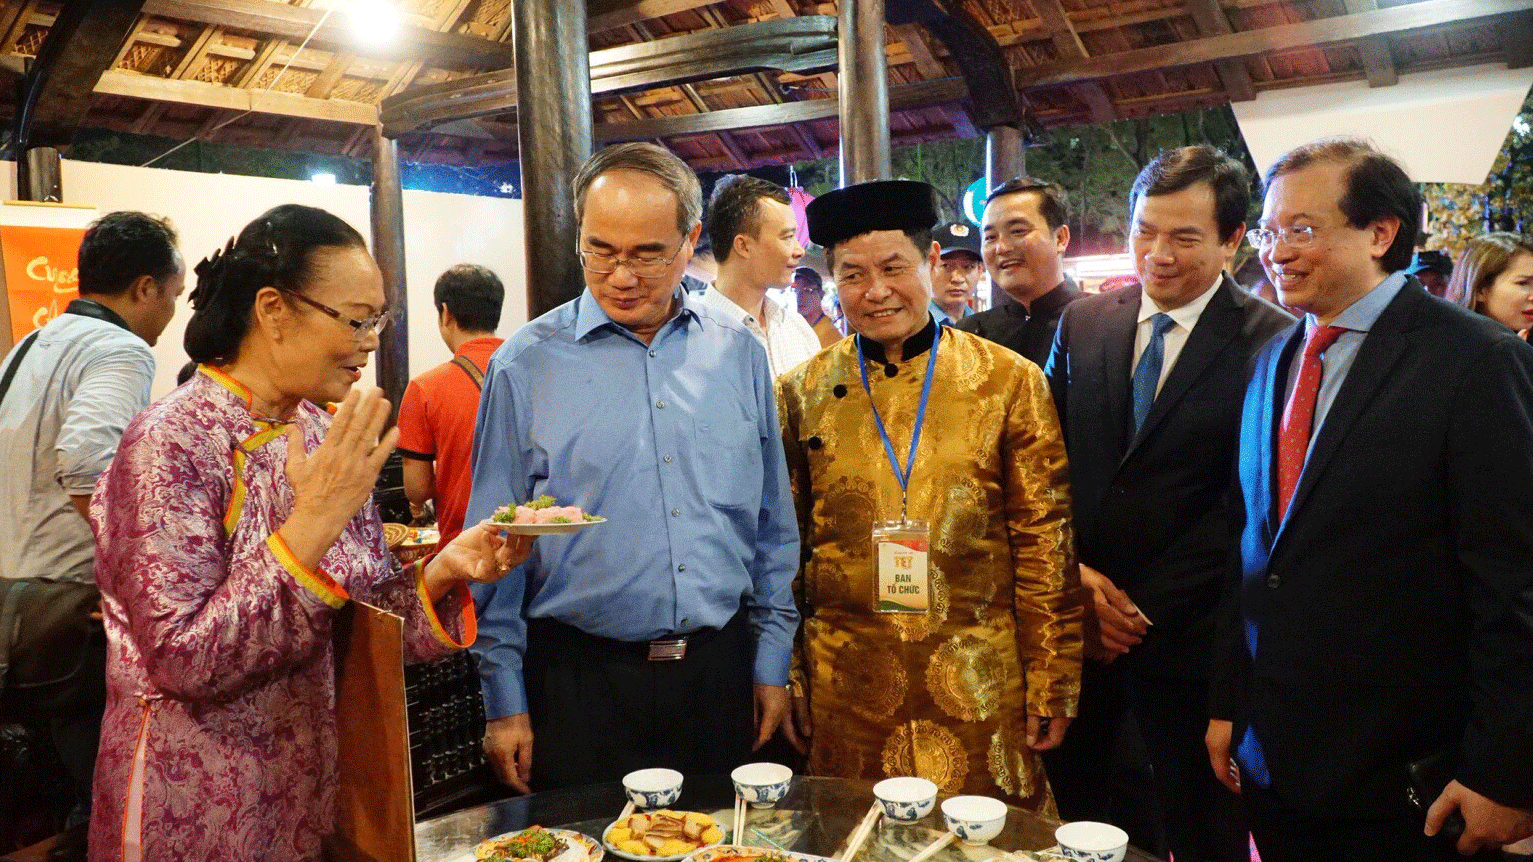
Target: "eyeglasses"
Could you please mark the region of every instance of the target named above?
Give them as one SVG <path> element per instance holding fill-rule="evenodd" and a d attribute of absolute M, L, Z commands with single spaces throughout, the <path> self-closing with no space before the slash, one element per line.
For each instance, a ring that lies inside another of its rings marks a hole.
<path fill-rule="evenodd" d="M 1261 228 L 1251 230 L 1246 233 L 1246 239 L 1252 246 L 1263 250 L 1271 247 L 1279 240 L 1291 248 L 1303 248 L 1312 245 L 1315 239 L 1316 229 L 1310 226 L 1300 226 L 1277 231 Z"/>
<path fill-rule="evenodd" d="M 392 310 L 386 308 L 377 314 L 362 320 L 352 318 L 332 308 L 295 291 L 279 288 L 281 292 L 294 297 L 350 327 L 354 338 L 359 342 L 365 341 L 368 334 L 379 335 L 390 321 Z"/>
<path fill-rule="evenodd" d="M 679 255 L 687 240 L 684 236 L 675 253 L 668 258 L 651 257 L 621 258 L 611 254 L 585 250 L 581 250 L 577 252 L 582 267 L 591 272 L 599 274 L 610 274 L 615 272 L 619 266 L 625 266 L 636 278 L 654 278 L 663 276 Z"/>

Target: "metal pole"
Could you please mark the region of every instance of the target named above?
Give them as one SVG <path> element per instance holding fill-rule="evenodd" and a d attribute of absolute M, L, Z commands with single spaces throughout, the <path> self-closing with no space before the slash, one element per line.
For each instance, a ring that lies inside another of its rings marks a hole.
<path fill-rule="evenodd" d="M 516 63 L 518 132 L 524 219 L 528 315 L 534 318 L 578 296 L 585 284 L 575 255 L 578 233 L 571 193 L 573 177 L 592 151 L 592 115 L 586 8 L 584 0 L 514 0 L 513 52 Z"/>
<path fill-rule="evenodd" d="M 61 159 L 59 151 L 52 147 L 34 147 L 26 150 L 23 158 L 17 162 L 17 197 L 21 200 L 41 202 L 62 202 Z"/>
<path fill-rule="evenodd" d="M 374 174 L 370 200 L 373 253 L 382 273 L 387 303 L 391 311 L 391 322 L 382 332 L 377 356 L 376 379 L 392 406 L 389 426 L 393 425 L 397 417 L 399 405 L 409 380 L 408 351 L 408 331 L 403 213 L 401 176 L 397 141 L 383 136 L 379 127 L 375 132 Z"/>
<path fill-rule="evenodd" d="M 1026 156 L 1023 133 L 1018 127 L 1009 125 L 998 125 L 987 129 L 986 164 L 986 186 L 988 191 L 1012 178 L 1026 174 Z"/>
<path fill-rule="evenodd" d="M 840 152 L 841 186 L 889 178 L 891 173 L 884 0 L 840 0 L 838 61 L 840 73 Z"/>

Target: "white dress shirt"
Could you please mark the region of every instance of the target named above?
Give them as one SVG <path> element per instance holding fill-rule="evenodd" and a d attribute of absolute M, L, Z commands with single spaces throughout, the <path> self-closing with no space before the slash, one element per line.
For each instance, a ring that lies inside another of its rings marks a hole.
<path fill-rule="evenodd" d="M 767 321 L 767 329 L 763 329 L 753 313 L 740 307 L 712 283 L 703 294 L 704 300 L 729 318 L 741 322 L 766 350 L 773 379 L 779 377 L 821 351 L 820 339 L 810 324 L 796 310 L 790 311 L 768 298 L 763 301 L 763 313 Z"/>
<path fill-rule="evenodd" d="M 1194 300 L 1174 310 L 1164 311 L 1176 323 L 1163 335 L 1163 358 L 1160 376 L 1156 388 L 1157 395 L 1203 311 L 1222 282 L 1222 273 L 1213 285 Z M 1133 357 L 1129 370 L 1132 375 L 1153 333 L 1152 317 L 1163 311 L 1141 287 L 1141 298 Z"/>
<path fill-rule="evenodd" d="M 65 312 L 45 326 L 19 366 L 0 409 L 0 449 L 7 453 L 7 469 L 0 471 L 0 523 L 0 578 L 47 577 L 86 582 L 93 582 L 94 540 L 90 527 L 71 502 L 70 495 L 88 496 L 112 459 L 127 424 L 148 405 L 156 363 L 147 343 L 133 332 L 105 320 Z M 19 344 L 3 364 L 10 366 Z"/>

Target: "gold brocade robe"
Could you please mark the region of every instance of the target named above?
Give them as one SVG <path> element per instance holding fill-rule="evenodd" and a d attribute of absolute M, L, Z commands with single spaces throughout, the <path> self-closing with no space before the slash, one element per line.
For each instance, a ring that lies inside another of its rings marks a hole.
<path fill-rule="evenodd" d="M 872 611 L 875 579 L 871 532 L 874 522 L 899 519 L 901 492 L 877 431 L 858 369 L 857 338 L 845 339 L 781 378 L 778 385 L 779 410 L 805 558 L 796 587 L 804 620 L 796 665 L 807 685 L 813 728 L 808 770 L 813 774 L 870 779 L 919 774 L 945 791 L 1007 796 L 1031 810 L 1052 814 L 1056 811 L 1038 755 L 1026 746 L 1026 715 L 1074 716 L 1080 687 L 1082 607 L 1070 525 L 1066 455 L 1052 400 L 1040 368 L 1016 354 L 970 334 L 942 327 L 926 419 L 909 485 L 908 518 L 929 522 L 931 603 L 925 614 L 885 614 Z M 897 374 L 888 378 L 883 362 L 867 363 L 872 394 L 902 467 L 907 456 L 928 360 L 925 351 L 896 364 Z"/>

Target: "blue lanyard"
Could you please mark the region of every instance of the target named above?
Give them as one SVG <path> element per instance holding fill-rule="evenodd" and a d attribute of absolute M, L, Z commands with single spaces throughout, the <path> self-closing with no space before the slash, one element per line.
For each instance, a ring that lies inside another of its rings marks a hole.
<path fill-rule="evenodd" d="M 937 327 L 934 333 L 914 427 L 905 467 L 901 470 L 897 456 L 880 415 L 873 401 L 867 371 L 861 336 L 857 339 L 859 366 L 863 388 L 868 395 L 876 426 L 890 464 L 895 474 L 902 493 L 901 522 L 906 521 L 906 504 L 908 497 L 908 484 L 921 434 L 933 377 L 936 355 L 941 336 L 941 327 Z"/>

